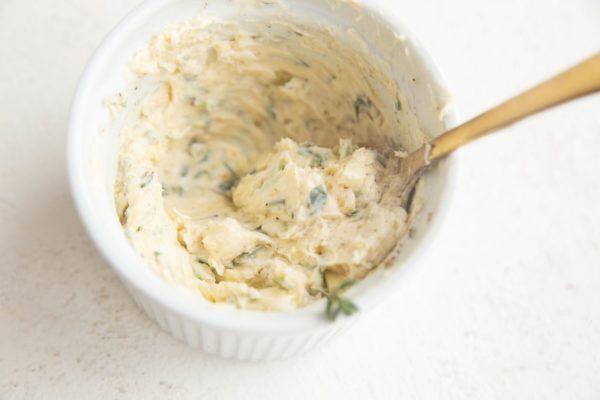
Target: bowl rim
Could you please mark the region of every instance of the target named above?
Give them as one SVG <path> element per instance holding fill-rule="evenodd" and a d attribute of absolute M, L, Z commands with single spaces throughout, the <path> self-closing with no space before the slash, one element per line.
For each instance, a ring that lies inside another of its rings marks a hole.
<path fill-rule="evenodd" d="M 101 221 L 95 216 L 93 203 L 86 189 L 85 177 L 80 167 L 86 160 L 81 153 L 81 139 L 85 133 L 80 127 L 85 106 L 85 99 L 91 89 L 91 82 L 106 54 L 119 43 L 119 39 L 134 22 L 175 0 L 146 0 L 127 14 L 107 35 L 93 54 L 81 76 L 72 102 L 68 126 L 66 155 L 70 191 L 78 214 L 95 247 L 127 286 L 133 287 L 159 305 L 198 324 L 240 332 L 267 334 L 289 334 L 318 329 L 327 329 L 340 323 L 332 323 L 323 317 L 321 300 L 305 307 L 288 311 L 270 312 L 238 309 L 220 304 L 210 304 L 196 294 L 187 293 L 163 280 L 147 267 L 141 258 L 123 237 L 119 241 L 101 228 Z M 352 295 L 353 300 L 358 303 L 362 313 L 367 312 L 386 298 L 418 268 L 410 264 L 421 264 L 448 213 L 458 177 L 458 161 L 456 155 L 450 155 L 447 159 L 447 175 L 436 211 L 436 217 L 431 221 L 428 234 L 422 237 L 416 249 L 401 267 L 393 265 L 394 272 L 375 285 Z M 436 85 L 432 90 L 436 96 L 440 96 L 446 87 L 444 78 L 430 55 L 418 39 L 402 22 L 395 13 L 382 13 L 383 5 L 363 3 L 359 6 L 374 14 L 380 23 L 387 24 L 392 30 L 401 30 L 407 41 L 412 56 L 420 61 L 427 75 Z M 449 98 L 447 111 L 443 119 L 446 130 L 455 125 L 457 118 L 452 102 Z"/>

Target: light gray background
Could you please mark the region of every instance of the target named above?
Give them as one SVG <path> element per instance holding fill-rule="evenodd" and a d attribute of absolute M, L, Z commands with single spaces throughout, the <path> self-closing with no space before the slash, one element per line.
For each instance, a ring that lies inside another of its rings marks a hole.
<path fill-rule="evenodd" d="M 138 310 L 90 242 L 74 212 L 65 174 L 64 148 L 69 105 L 81 70 L 103 37 L 138 1 L 73 0 L 35 1 L 0 0 L 0 399 L 307 399 L 334 398 L 359 399 L 600 399 L 600 96 L 585 99 L 534 118 L 460 151 L 461 177 L 448 221 L 417 276 L 404 290 L 329 345 L 300 358 L 268 364 L 235 363 L 208 357 L 165 335 Z M 508 0 L 497 2 L 474 0 L 398 1 L 397 9 L 408 26 L 421 38 L 447 77 L 461 117 L 466 118 L 600 49 L 600 1 Z"/>

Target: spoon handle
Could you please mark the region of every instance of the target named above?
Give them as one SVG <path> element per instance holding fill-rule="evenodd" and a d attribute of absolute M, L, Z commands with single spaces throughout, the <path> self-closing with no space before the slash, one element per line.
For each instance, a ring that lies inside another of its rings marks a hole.
<path fill-rule="evenodd" d="M 548 108 L 562 103 L 600 90 L 600 52 L 590 58 L 522 93 L 487 111 L 459 126 L 448 131 L 430 142 L 431 146 L 427 159 L 431 161 L 441 158 L 459 147 L 487 134 Z"/>

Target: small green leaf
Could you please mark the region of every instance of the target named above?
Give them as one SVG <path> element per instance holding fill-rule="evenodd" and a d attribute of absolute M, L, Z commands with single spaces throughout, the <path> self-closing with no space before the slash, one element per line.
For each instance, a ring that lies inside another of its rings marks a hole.
<path fill-rule="evenodd" d="M 233 179 L 230 179 L 219 184 L 219 189 L 223 192 L 227 192 L 237 184 L 237 180 Z"/>
<path fill-rule="evenodd" d="M 228 171 L 230 175 L 230 179 L 219 184 L 219 189 L 223 192 L 227 192 L 231 190 L 239 181 L 240 178 L 237 172 L 225 161 L 223 161 L 223 164 Z"/>
<path fill-rule="evenodd" d="M 141 188 L 144 188 L 153 180 L 154 176 L 154 172 L 152 171 L 147 171 L 143 177 L 140 185 Z"/>
<path fill-rule="evenodd" d="M 322 166 L 323 160 L 323 158 L 321 154 L 314 152 L 316 153 L 313 153 L 312 165 L 318 167 Z"/>
<path fill-rule="evenodd" d="M 223 163 L 226 168 L 230 174 L 231 177 L 237 179 L 239 179 L 239 176 L 235 170 L 225 161 Z"/>
<path fill-rule="evenodd" d="M 335 291 L 336 293 L 340 292 L 354 285 L 357 282 L 354 280 L 347 280 L 343 282 L 335 289 Z"/>
<path fill-rule="evenodd" d="M 285 206 L 286 202 L 286 199 L 279 199 L 274 201 L 268 202 L 265 205 L 268 207 L 281 206 Z"/>
<path fill-rule="evenodd" d="M 359 122 L 361 115 L 365 114 L 371 120 L 373 120 L 373 116 L 371 114 L 371 109 L 373 105 L 372 100 L 367 96 L 363 94 L 359 94 L 356 98 L 353 105 L 354 107 L 356 119 Z"/>
<path fill-rule="evenodd" d="M 336 319 L 340 312 L 347 316 L 351 315 L 358 311 L 358 307 L 353 302 L 347 298 L 340 296 L 340 293 L 354 284 L 355 280 L 347 280 L 341 284 L 331 292 L 325 292 L 326 300 L 326 307 L 325 314 L 328 319 L 332 321 Z"/>
<path fill-rule="evenodd" d="M 343 298 L 339 298 L 339 302 L 341 310 L 343 311 L 345 315 L 350 315 L 357 311 L 359 309 L 358 308 L 354 303 L 347 299 Z"/>
<path fill-rule="evenodd" d="M 266 106 L 265 104 L 265 109 L 266 113 L 269 118 L 274 120 L 277 117 L 274 108 L 274 102 L 272 98 L 270 97 L 269 96 Z"/>
<path fill-rule="evenodd" d="M 326 300 L 326 309 L 325 313 L 328 318 L 331 319 L 332 319 L 333 311 L 332 312 L 333 306 L 333 301 L 331 297 L 327 297 Z"/>
<path fill-rule="evenodd" d="M 188 166 L 184 164 L 181 168 L 180 171 L 180 175 L 181 177 L 185 177 L 187 176 L 189 171 L 189 167 Z"/>
<path fill-rule="evenodd" d="M 339 154 L 342 158 L 350 156 L 353 153 L 354 149 L 351 139 L 345 139 L 340 142 L 340 143 L 338 151 Z"/>
<path fill-rule="evenodd" d="M 183 190 L 182 186 L 176 185 L 177 186 L 172 186 L 170 189 L 170 193 L 177 194 L 178 196 L 182 196 L 183 192 Z"/>
<path fill-rule="evenodd" d="M 299 148 L 298 153 L 303 155 L 306 156 L 311 156 L 311 167 L 321 167 L 325 159 L 323 155 L 312 149 L 307 145 L 306 144 Z"/>
<path fill-rule="evenodd" d="M 254 258 L 257 254 L 263 247 L 261 244 L 250 251 L 242 253 L 233 259 L 232 262 L 233 265 L 238 265 L 242 260 L 250 258 Z"/>
<path fill-rule="evenodd" d="M 310 214 L 314 214 L 322 210 L 327 200 L 328 196 L 326 189 L 323 185 L 319 185 L 312 189 L 309 195 L 309 204 Z"/>

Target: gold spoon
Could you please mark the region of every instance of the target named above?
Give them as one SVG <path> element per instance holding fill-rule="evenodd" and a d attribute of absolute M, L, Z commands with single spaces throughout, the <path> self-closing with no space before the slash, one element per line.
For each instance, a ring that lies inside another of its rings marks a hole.
<path fill-rule="evenodd" d="M 585 95 L 600 91 L 600 52 L 590 58 L 563 72 L 518 95 L 466 122 L 448 131 L 427 143 L 405 158 L 400 160 L 398 173 L 399 179 L 397 183 L 405 195 L 410 192 L 414 184 L 429 166 L 458 148 L 472 141 L 527 117 L 549 108 Z"/>

